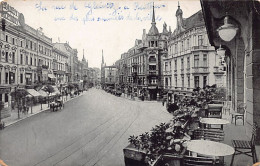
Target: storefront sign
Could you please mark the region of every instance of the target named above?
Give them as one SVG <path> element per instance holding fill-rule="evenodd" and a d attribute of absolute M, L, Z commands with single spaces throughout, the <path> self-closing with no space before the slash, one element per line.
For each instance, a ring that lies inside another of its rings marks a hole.
<path fill-rule="evenodd" d="M 1 14 L 2 18 L 3 18 L 9 22 L 10 22 L 15 25 L 18 26 L 22 26 L 22 28 L 25 24 L 24 17 L 22 13 L 20 13 L 15 9 L 5 2 L 3 2 L 5 1 L 1 2 L 0 7 Z"/>
<path fill-rule="evenodd" d="M 8 88 L 0 88 L 0 94 L 9 93 L 10 91 L 10 89 Z"/>

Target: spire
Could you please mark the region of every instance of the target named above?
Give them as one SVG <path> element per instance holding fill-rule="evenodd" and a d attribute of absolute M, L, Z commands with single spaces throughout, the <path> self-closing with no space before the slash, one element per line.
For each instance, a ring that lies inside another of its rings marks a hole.
<path fill-rule="evenodd" d="M 152 23 L 151 22 L 152 26 L 154 24 L 155 25 L 156 24 L 155 20 L 155 16 L 154 5 L 154 1 L 153 3 L 153 10 Z"/>
<path fill-rule="evenodd" d="M 152 23 L 151 22 L 152 25 L 149 31 L 148 35 L 158 35 L 159 33 L 159 32 L 156 26 L 155 17 L 154 6 L 154 2 L 153 4 L 153 10 Z"/>
<path fill-rule="evenodd" d="M 84 56 L 84 48 L 83 51 L 83 56 L 82 61 L 86 61 L 85 57 Z"/>
<path fill-rule="evenodd" d="M 183 13 L 181 9 L 180 10 L 180 5 L 178 0 L 178 8 L 176 12 L 176 15 L 174 16 L 179 17 L 177 16 L 181 15 L 181 18 Z"/>
<path fill-rule="evenodd" d="M 102 64 L 104 64 L 104 59 L 103 52 L 103 48 L 102 50 Z"/>

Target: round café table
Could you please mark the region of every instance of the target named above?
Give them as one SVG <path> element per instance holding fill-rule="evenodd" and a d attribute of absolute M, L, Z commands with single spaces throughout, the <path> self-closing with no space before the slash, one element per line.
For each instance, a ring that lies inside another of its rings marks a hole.
<path fill-rule="evenodd" d="M 231 122 L 228 121 L 223 119 L 215 118 L 201 118 L 200 121 L 200 123 L 208 125 L 221 125 L 221 129 L 223 130 L 223 125 L 225 125 Z"/>
<path fill-rule="evenodd" d="M 234 148 L 226 144 L 221 143 L 213 141 L 205 140 L 191 140 L 187 142 L 187 150 L 192 151 L 190 152 L 195 152 L 199 154 L 213 156 L 226 156 L 231 155 L 235 152 Z"/>

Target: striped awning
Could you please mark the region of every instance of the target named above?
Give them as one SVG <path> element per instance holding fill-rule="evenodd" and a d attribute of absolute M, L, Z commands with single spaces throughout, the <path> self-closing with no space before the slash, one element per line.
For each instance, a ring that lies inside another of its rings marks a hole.
<path fill-rule="evenodd" d="M 37 91 L 33 89 L 27 89 L 27 92 L 32 96 L 37 97 L 42 95 Z"/>

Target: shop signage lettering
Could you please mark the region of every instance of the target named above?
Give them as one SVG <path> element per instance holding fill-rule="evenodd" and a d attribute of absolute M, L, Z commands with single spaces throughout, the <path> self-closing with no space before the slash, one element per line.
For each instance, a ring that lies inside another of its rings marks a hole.
<path fill-rule="evenodd" d="M 1 2 L 0 7 L 0 9 L 2 17 L 3 18 L 17 26 L 24 26 L 24 16 L 11 6 L 5 2 Z"/>

